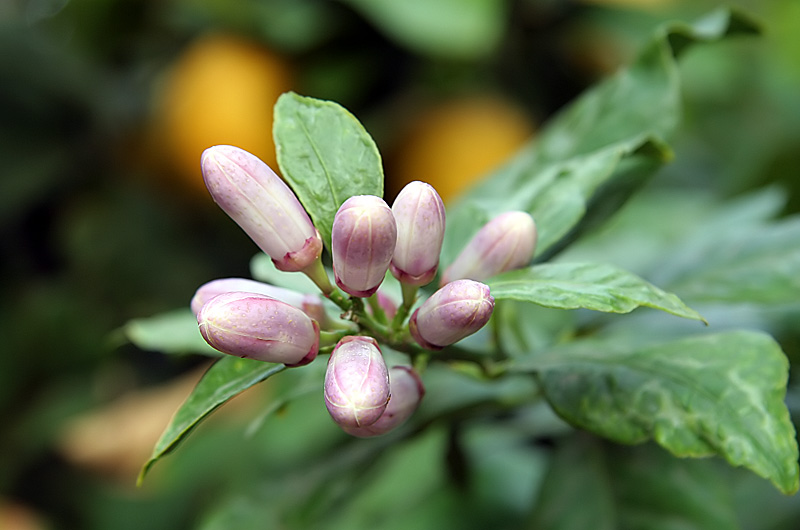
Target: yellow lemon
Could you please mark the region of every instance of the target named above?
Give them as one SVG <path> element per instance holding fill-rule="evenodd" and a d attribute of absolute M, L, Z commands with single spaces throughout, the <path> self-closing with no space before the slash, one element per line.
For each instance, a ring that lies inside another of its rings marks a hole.
<path fill-rule="evenodd" d="M 208 34 L 191 43 L 171 68 L 166 78 L 157 103 L 157 136 L 163 155 L 176 173 L 193 188 L 205 190 L 200 170 L 200 158 L 203 150 L 213 145 L 228 144 L 237 146 L 255 154 L 276 169 L 275 151 L 272 136 L 273 107 L 279 95 L 291 88 L 291 75 L 289 67 L 282 58 L 260 45 L 237 36 L 221 34 Z"/>
<path fill-rule="evenodd" d="M 481 95 L 454 99 L 424 110 L 414 119 L 401 140 L 387 174 L 389 181 L 388 192 L 395 193 L 407 183 L 414 180 L 422 180 L 434 186 L 446 203 L 503 163 L 528 140 L 533 136 L 535 128 L 532 119 L 515 104 L 496 96 Z"/>

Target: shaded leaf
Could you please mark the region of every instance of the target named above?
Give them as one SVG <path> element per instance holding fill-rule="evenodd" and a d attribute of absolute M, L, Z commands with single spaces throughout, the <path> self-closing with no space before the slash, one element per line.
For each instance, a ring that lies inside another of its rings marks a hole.
<path fill-rule="evenodd" d="M 540 490 L 528 528 L 538 530 L 581 530 L 589 528 L 600 530 L 614 530 L 618 528 L 611 482 L 611 478 L 602 454 L 595 443 L 584 435 L 579 435 L 568 439 L 554 454 Z"/>
<path fill-rule="evenodd" d="M 559 256 L 562 261 L 589 261 L 601 255 L 604 262 L 612 263 L 652 279 L 658 285 L 666 285 L 672 276 L 670 271 L 676 264 L 676 260 L 688 259 L 688 252 L 682 250 L 689 240 L 705 236 L 711 239 L 724 238 L 724 232 L 747 226 L 761 225 L 765 221 L 774 217 L 786 205 L 785 193 L 776 188 L 767 188 L 751 194 L 721 203 L 720 199 L 706 193 L 693 189 L 691 194 L 681 189 L 658 189 L 642 190 L 603 226 L 602 230 L 586 235 Z"/>
<path fill-rule="evenodd" d="M 495 328 L 494 334 L 499 340 L 498 347 L 505 353 L 511 356 L 527 355 L 531 352 L 543 350 L 574 335 L 576 326 L 574 314 L 569 312 L 514 300 L 506 299 L 496 301 L 492 316 L 492 321 Z"/>
<path fill-rule="evenodd" d="M 769 223 L 747 224 L 735 224 L 731 222 L 721 230 L 710 230 L 688 241 L 686 245 L 677 248 L 673 259 L 664 264 L 667 280 L 672 288 L 691 300 L 725 302 L 751 302 L 769 304 L 791 303 L 800 300 L 800 276 L 797 272 L 800 268 L 800 215 Z"/>
<path fill-rule="evenodd" d="M 448 230 L 443 253 L 443 262 L 447 265 L 485 220 L 507 210 L 520 209 L 532 213 L 540 233 L 537 252 L 540 256 L 575 228 L 586 212 L 590 202 L 601 189 L 616 187 L 615 196 L 623 199 L 647 180 L 658 166 L 671 158 L 671 153 L 663 140 L 673 132 L 680 114 L 679 78 L 674 54 L 694 41 L 719 39 L 728 33 L 755 31 L 749 20 L 725 11 L 720 11 L 693 26 L 683 24 L 666 27 L 647 46 L 631 66 L 585 93 L 546 125 L 537 138 L 506 165 L 474 188 L 448 212 Z M 605 215 L 610 214 L 612 209 L 606 208 Z"/>
<path fill-rule="evenodd" d="M 719 530 L 739 528 L 727 484 L 713 461 L 677 459 L 650 444 L 634 448 L 616 446 L 579 434 L 565 441 L 556 451 L 542 489 L 530 527 L 539 530 L 582 530 L 586 528 L 646 528 L 652 530 Z"/>
<path fill-rule="evenodd" d="M 347 2 L 364 14 L 375 24 L 398 42 L 416 51 L 430 55 L 461 59 L 476 59 L 487 55 L 495 49 L 503 34 L 507 7 L 505 3 L 494 0 L 407 0 L 400 2 L 393 0 L 347 0 Z"/>
<path fill-rule="evenodd" d="M 545 355 L 530 357 L 510 369 L 538 372 L 546 399 L 563 418 L 577 426 L 622 443 L 639 443 L 653 439 L 678 457 L 698 457 L 719 454 L 734 466 L 743 466 L 770 480 L 784 493 L 792 493 L 798 490 L 798 452 L 794 428 L 784 402 L 789 363 L 777 343 L 766 334 L 743 331 L 722 333 L 682 339 L 654 346 L 637 347 L 614 341 L 584 341 L 552 349 Z"/>
<path fill-rule="evenodd" d="M 319 293 L 319 288 L 304 274 L 300 274 L 296 272 L 287 272 L 278 270 L 271 259 L 267 254 L 259 253 L 252 258 L 250 262 L 250 273 L 255 280 L 303 293 Z"/>
<path fill-rule="evenodd" d="M 283 177 L 290 185 L 307 211 L 326 244 L 330 249 L 330 236 L 334 215 L 344 201 L 352 195 L 383 195 L 383 171 L 380 154 L 373 140 L 356 118 L 337 103 L 301 96 L 291 91 L 280 96 L 275 106 L 275 114 L 273 131 L 278 161 Z"/>
<path fill-rule="evenodd" d="M 687 306 L 675 295 L 665 292 L 635 275 L 611 265 L 591 263 L 554 263 L 536 265 L 529 268 L 504 273 L 493 278 L 487 282 L 495 299 L 500 300 L 508 299 L 531 302 L 548 307 L 563 309 L 573 309 L 582 308 L 605 312 L 626 313 L 643 306 L 662 310 L 681 317 L 704 321 L 699 314 Z"/>
<path fill-rule="evenodd" d="M 191 394 L 177 412 L 157 443 L 148 461 L 144 464 L 138 479 L 138 483 L 142 482 L 147 472 L 154 463 L 170 452 L 205 418 L 217 408 L 236 395 L 286 368 L 283 364 L 275 364 L 229 356 L 225 356 L 216 362 L 204 375 Z"/>
<path fill-rule="evenodd" d="M 221 356 L 220 352 L 211 347 L 202 337 L 198 329 L 197 319 L 190 309 L 186 308 L 155 315 L 151 317 L 135 319 L 130 321 L 122 328 L 122 332 L 129 341 L 141 349 L 151 351 L 157 351 L 168 354 L 199 354 L 213 356 Z"/>

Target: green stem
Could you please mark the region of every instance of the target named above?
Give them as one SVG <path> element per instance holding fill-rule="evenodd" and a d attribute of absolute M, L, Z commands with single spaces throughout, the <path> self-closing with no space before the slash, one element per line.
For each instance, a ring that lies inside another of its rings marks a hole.
<path fill-rule="evenodd" d="M 412 366 L 417 373 L 421 375 L 427 367 L 430 357 L 430 353 L 422 353 L 412 356 Z"/>
<path fill-rule="evenodd" d="M 388 324 L 388 320 L 385 313 L 383 309 L 380 305 L 377 296 L 377 292 L 368 298 L 368 302 L 371 310 L 377 321 L 383 324 Z"/>
<path fill-rule="evenodd" d="M 475 352 L 456 346 L 451 345 L 440 351 L 431 354 L 430 361 L 439 361 L 443 362 L 460 361 L 464 361 L 473 363 L 479 366 L 482 372 L 489 377 L 494 377 L 503 370 L 502 365 L 495 362 L 490 354 L 479 352 Z"/>
<path fill-rule="evenodd" d="M 351 310 L 353 306 L 353 299 L 345 296 L 341 291 L 336 288 L 332 288 L 332 291 L 326 296 L 333 302 L 344 311 L 346 312 Z"/>
<path fill-rule="evenodd" d="M 320 351 L 326 348 L 334 346 L 345 336 L 353 334 L 353 330 L 342 330 L 338 331 L 320 331 Z"/>
<path fill-rule="evenodd" d="M 360 326 L 370 331 L 376 339 L 386 342 L 390 342 L 389 337 L 389 328 L 371 317 L 365 310 L 363 298 L 352 298 L 352 315 L 350 318 Z"/>
<path fill-rule="evenodd" d="M 413 307 L 419 287 L 402 283 L 401 287 L 403 299 L 403 306 L 407 312 Z"/>
<path fill-rule="evenodd" d="M 416 300 L 416 297 L 419 287 L 405 284 L 401 284 L 403 301 L 392 321 L 391 326 L 392 331 L 395 335 L 400 331 Z"/>
<path fill-rule="evenodd" d="M 322 263 L 321 257 L 318 257 L 312 264 L 302 271 L 305 275 L 315 283 L 325 296 L 329 297 L 335 288 L 330 282 L 328 275 Z"/>

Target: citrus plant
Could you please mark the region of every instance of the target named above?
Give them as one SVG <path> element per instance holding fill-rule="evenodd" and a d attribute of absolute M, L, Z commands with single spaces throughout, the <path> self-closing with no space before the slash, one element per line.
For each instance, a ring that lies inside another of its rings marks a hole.
<path fill-rule="evenodd" d="M 274 427 L 264 441 L 292 448 L 282 463 L 261 464 L 272 471 L 255 492 L 245 488 L 214 508 L 205 527 L 222 528 L 243 516 L 249 521 L 281 521 L 285 527 L 356 528 L 369 524 L 401 529 L 417 523 L 455 528 L 482 528 L 490 521 L 503 527 L 560 528 L 665 528 L 660 513 L 683 517 L 694 528 L 732 528 L 735 509 L 724 501 L 724 472 L 698 457 L 716 456 L 768 480 L 787 495 L 799 489 L 798 446 L 785 398 L 789 364 L 776 339 L 756 325 L 735 326 L 723 304 L 772 304 L 777 310 L 800 295 L 796 279 L 800 218 L 774 222 L 775 201 L 760 195 L 731 206 L 681 212 L 678 205 L 656 222 L 641 223 L 659 207 L 654 201 L 630 220 L 625 203 L 673 155 L 667 143 L 681 114 L 677 57 L 696 43 L 756 29 L 747 19 L 721 10 L 692 25 L 674 24 L 659 31 L 630 67 L 591 89 L 540 130 L 535 141 L 446 209 L 433 186 L 411 182 L 389 206 L 383 199 L 383 171 L 377 146 L 356 118 L 338 104 L 285 92 L 275 106 L 274 136 L 282 180 L 259 158 L 235 146 L 213 146 L 202 155 L 202 173 L 211 196 L 263 251 L 252 260 L 252 278 L 217 279 L 199 287 L 189 309 L 129 323 L 128 336 L 142 347 L 220 355 L 166 428 L 140 478 L 209 414 L 234 396 L 263 381 L 274 383 L 273 404 L 253 429 L 264 429 L 275 411 L 294 417 L 296 430 Z M 624 269 L 626 259 L 643 275 Z"/>

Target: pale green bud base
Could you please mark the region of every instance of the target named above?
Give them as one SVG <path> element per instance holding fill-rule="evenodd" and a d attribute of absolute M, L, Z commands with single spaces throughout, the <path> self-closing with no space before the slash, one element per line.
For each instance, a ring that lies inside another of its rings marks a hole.
<path fill-rule="evenodd" d="M 308 278 L 312 280 L 326 297 L 330 297 L 335 288 L 331 283 L 326 271 L 322 263 L 321 257 L 318 257 L 312 264 L 302 271 Z"/>

